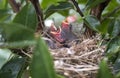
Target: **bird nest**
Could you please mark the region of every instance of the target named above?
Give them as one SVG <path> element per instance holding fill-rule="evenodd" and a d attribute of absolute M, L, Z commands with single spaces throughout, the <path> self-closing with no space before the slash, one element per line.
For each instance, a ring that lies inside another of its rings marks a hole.
<path fill-rule="evenodd" d="M 55 68 L 57 72 L 58 73 L 65 76 L 65 78 L 96 78 L 97 72 L 99 68 L 99 64 L 101 60 L 103 57 L 104 52 L 105 48 L 105 46 L 100 46 L 98 45 L 100 41 L 100 38 L 96 37 L 92 38 L 86 39 L 82 39 L 80 43 L 76 44 L 72 43 L 72 46 L 69 48 L 64 48 L 64 47 L 56 49 L 50 49 L 52 55 L 54 59 L 54 62 Z"/>

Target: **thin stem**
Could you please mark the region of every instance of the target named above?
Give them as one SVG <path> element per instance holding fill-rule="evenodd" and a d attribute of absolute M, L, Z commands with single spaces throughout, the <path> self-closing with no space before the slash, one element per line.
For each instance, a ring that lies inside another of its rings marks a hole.
<path fill-rule="evenodd" d="M 14 0 L 8 0 L 9 3 L 13 9 L 14 12 L 19 12 L 20 8 L 20 4 L 18 3 Z"/>
<path fill-rule="evenodd" d="M 38 17 L 39 24 L 37 25 L 39 25 L 38 30 L 40 29 L 42 31 L 44 27 L 44 23 L 42 10 L 39 3 L 39 0 L 30 0 L 32 4 L 33 4 L 36 11 L 36 13 Z"/>
<path fill-rule="evenodd" d="M 82 17 L 84 17 L 84 15 L 79 7 L 77 2 L 75 0 L 71 0 L 74 5 L 75 6 L 77 11 L 80 15 Z"/>

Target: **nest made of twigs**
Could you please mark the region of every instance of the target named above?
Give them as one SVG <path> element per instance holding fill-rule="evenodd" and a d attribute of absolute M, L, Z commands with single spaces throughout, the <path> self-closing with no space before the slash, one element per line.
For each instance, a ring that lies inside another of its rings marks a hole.
<path fill-rule="evenodd" d="M 64 75 L 65 77 L 66 78 L 95 78 L 97 74 L 97 72 L 99 68 L 99 64 L 102 58 L 103 58 L 104 50 L 105 50 L 104 46 L 99 46 L 98 43 L 100 40 L 100 38 L 96 37 L 95 38 L 83 39 L 82 40 L 79 44 L 73 45 L 69 48 L 64 48 L 54 49 L 50 49 L 51 53 L 54 58 L 54 62 L 56 71 L 60 74 Z"/>

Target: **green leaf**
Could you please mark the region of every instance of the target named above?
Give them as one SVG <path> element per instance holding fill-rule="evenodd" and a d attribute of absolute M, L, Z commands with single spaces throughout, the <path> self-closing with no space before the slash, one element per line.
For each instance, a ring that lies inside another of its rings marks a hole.
<path fill-rule="evenodd" d="M 0 0 L 0 9 L 5 9 L 7 7 L 8 1 L 9 0 Z"/>
<path fill-rule="evenodd" d="M 0 49 L 0 70 L 1 68 L 9 59 L 11 54 L 12 54 L 10 50 L 8 49 Z"/>
<path fill-rule="evenodd" d="M 107 20 L 103 20 L 101 23 L 101 27 L 100 25 L 99 30 L 101 33 L 102 34 L 104 35 L 107 34 L 108 30 L 108 26 L 111 20 L 112 19 L 105 19 Z"/>
<path fill-rule="evenodd" d="M 25 69 L 27 65 L 26 62 L 26 58 L 23 58 L 15 57 L 13 58 L 9 61 L 1 68 L 0 73 L 0 78 L 21 78 L 22 73 L 24 69 Z"/>
<path fill-rule="evenodd" d="M 114 37 L 118 36 L 118 35 L 120 32 L 120 19 L 113 19 L 110 23 L 108 27 L 108 32 L 110 37 L 114 38 Z"/>
<path fill-rule="evenodd" d="M 95 31 L 100 32 L 99 28 L 101 24 L 100 23 L 100 22 L 96 17 L 92 15 L 89 15 L 85 17 L 84 20 L 85 24 L 87 24 L 87 26 Z"/>
<path fill-rule="evenodd" d="M 78 0 L 78 3 L 81 4 L 86 4 L 87 2 L 87 0 Z"/>
<path fill-rule="evenodd" d="M 105 60 L 103 59 L 100 64 L 99 66 L 100 68 L 98 71 L 97 78 L 114 78 L 107 64 Z"/>
<path fill-rule="evenodd" d="M 116 2 L 119 0 L 111 0 L 109 4 L 107 5 L 106 9 L 105 9 L 107 13 L 111 12 L 117 7 L 120 5 L 120 3 Z"/>
<path fill-rule="evenodd" d="M 113 70 L 115 74 L 119 72 L 120 72 L 120 52 L 119 55 L 116 60 L 113 66 Z"/>
<path fill-rule="evenodd" d="M 116 76 L 115 78 L 120 78 L 120 71 Z"/>
<path fill-rule="evenodd" d="M 57 74 L 57 77 L 55 78 L 66 78 L 64 76 Z"/>
<path fill-rule="evenodd" d="M 10 14 L 8 9 L 0 9 L 0 21 L 1 21 L 8 18 L 8 16 L 9 18 L 11 14 Z"/>
<path fill-rule="evenodd" d="M 46 10 L 44 14 L 45 14 L 45 18 L 49 17 L 50 15 L 56 12 L 58 12 L 62 14 L 63 15 L 68 15 L 69 11 L 68 10 L 72 8 L 74 8 L 72 4 L 68 2 L 59 2 L 58 5 L 54 5 L 54 4 L 49 6 Z"/>
<path fill-rule="evenodd" d="M 35 11 L 34 6 L 33 8 L 32 4 L 29 3 L 25 5 L 19 13 L 18 12 L 13 21 L 14 23 L 18 23 L 24 25 L 26 27 L 30 28 L 35 31 L 36 28 L 38 23 Z"/>
<path fill-rule="evenodd" d="M 102 35 L 104 35 L 108 34 L 108 27 L 111 22 L 112 18 L 106 18 L 101 21 L 101 26 L 99 27 L 98 28 Z"/>
<path fill-rule="evenodd" d="M 52 4 L 55 4 L 56 6 L 57 2 L 62 1 L 60 2 L 65 1 L 67 0 L 42 0 L 42 1 L 41 5 L 43 9 L 45 9 Z"/>
<path fill-rule="evenodd" d="M 6 40 L 4 41 L 11 42 L 17 41 L 30 40 L 34 40 L 34 32 L 28 28 L 27 28 L 22 25 L 10 23 L 9 24 L 5 23 L 0 23 L 0 32 L 2 35 L 2 37 Z"/>
<path fill-rule="evenodd" d="M 109 59 L 110 60 L 113 62 L 117 59 L 117 57 L 120 51 L 120 37 L 116 37 L 114 38 L 108 43 L 107 48 L 105 52 L 106 54 L 107 52 L 106 56 L 107 55 Z"/>
<path fill-rule="evenodd" d="M 33 56 L 32 62 L 31 65 L 31 70 L 32 78 L 56 78 L 56 75 L 54 70 L 53 63 L 50 53 L 48 50 L 47 46 L 46 46 L 44 41 L 42 39 L 38 39 L 37 42 L 36 47 L 35 45 L 35 49 L 33 53 L 34 53 Z"/>
<path fill-rule="evenodd" d="M 44 9 L 51 5 L 52 4 L 56 4 L 57 2 L 57 0 L 42 0 L 42 1 L 41 5 L 43 9 Z"/>
<path fill-rule="evenodd" d="M 8 42 L 4 42 L 0 44 L 0 48 L 12 48 L 10 49 L 19 48 L 23 48 L 28 46 L 32 46 L 36 44 L 36 41 L 34 40 L 22 40 L 24 41 L 20 41 Z"/>
<path fill-rule="evenodd" d="M 95 7 L 97 5 L 98 5 L 103 2 L 107 0 L 88 0 L 87 5 L 86 3 L 86 8 L 89 9 Z"/>

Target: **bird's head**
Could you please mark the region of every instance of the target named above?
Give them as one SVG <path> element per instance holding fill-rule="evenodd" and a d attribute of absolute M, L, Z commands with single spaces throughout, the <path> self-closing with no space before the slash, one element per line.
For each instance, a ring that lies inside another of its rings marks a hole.
<path fill-rule="evenodd" d="M 73 16 L 68 16 L 66 19 L 65 18 L 66 22 L 71 23 L 75 22 L 77 19 L 77 18 L 74 14 Z"/>
<path fill-rule="evenodd" d="M 59 42 L 61 43 L 64 42 L 64 38 L 63 40 L 61 33 L 62 31 L 60 27 L 57 31 L 50 31 L 51 36 Z"/>
<path fill-rule="evenodd" d="M 57 30 L 56 26 L 52 23 L 49 29 L 51 30 L 49 31 L 55 31 L 53 32 L 57 31 Z"/>
<path fill-rule="evenodd" d="M 63 22 L 62 20 L 61 28 L 64 29 L 69 29 L 69 24 L 65 19 Z"/>
<path fill-rule="evenodd" d="M 62 20 L 61 28 L 64 29 L 69 29 L 70 27 L 70 23 L 72 23 L 76 21 L 77 20 L 76 16 L 68 16 L 63 22 Z"/>
<path fill-rule="evenodd" d="M 65 41 L 68 35 L 70 35 L 71 29 L 71 25 L 69 24 L 76 21 L 76 17 L 74 16 L 69 16 L 63 21 L 62 22 L 61 27 L 57 28 L 56 28 L 54 24 L 52 25 L 51 23 L 50 31 L 50 35 L 59 42 L 61 43 Z"/>

